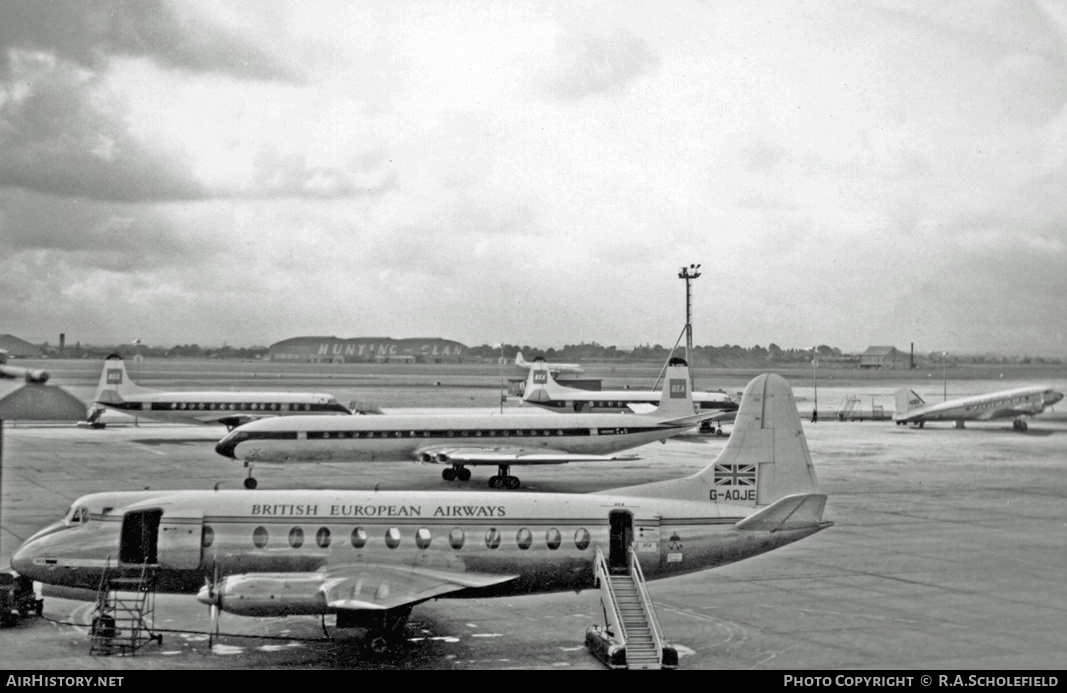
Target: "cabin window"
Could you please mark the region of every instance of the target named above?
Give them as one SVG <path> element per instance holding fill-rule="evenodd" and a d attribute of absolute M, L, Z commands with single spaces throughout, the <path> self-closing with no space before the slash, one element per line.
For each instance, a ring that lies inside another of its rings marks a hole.
<path fill-rule="evenodd" d="M 211 547 L 214 541 L 215 534 L 213 528 L 209 525 L 204 525 L 202 529 L 202 537 L 201 541 L 202 547 L 206 548 Z"/>
<path fill-rule="evenodd" d="M 387 547 L 391 549 L 396 549 L 400 544 L 401 537 L 400 532 L 397 528 L 390 528 L 386 531 L 385 538 Z"/>
<path fill-rule="evenodd" d="M 463 548 L 465 537 L 463 530 L 458 528 L 455 528 L 450 532 L 449 537 L 450 544 L 452 548 L 457 550 Z"/>
<path fill-rule="evenodd" d="M 321 548 L 326 548 L 330 545 L 331 539 L 331 533 L 329 529 L 325 527 L 321 527 L 316 534 L 316 543 Z"/>
<path fill-rule="evenodd" d="M 259 526 L 254 530 L 253 537 L 253 543 L 258 548 L 263 548 L 266 546 L 269 536 L 267 529 L 263 526 Z"/>
<path fill-rule="evenodd" d="M 423 549 L 429 548 L 431 543 L 431 534 L 429 530 L 425 528 L 420 528 L 416 534 L 416 541 L 418 548 Z"/>
<path fill-rule="evenodd" d="M 526 527 L 519 530 L 517 537 L 517 543 L 520 549 L 525 550 L 529 549 L 532 544 L 532 534 Z"/>
<path fill-rule="evenodd" d="M 499 546 L 501 538 L 501 533 L 495 528 L 491 528 L 486 532 L 485 539 L 486 546 L 491 549 L 495 549 Z"/>
<path fill-rule="evenodd" d="M 556 550 L 560 547 L 562 539 L 561 534 L 557 528 L 551 528 L 546 533 L 546 544 L 550 550 Z"/>
<path fill-rule="evenodd" d="M 354 548 L 358 549 L 362 548 L 366 543 L 368 536 L 365 530 L 360 527 L 356 527 L 351 534 L 351 543 Z"/>
<path fill-rule="evenodd" d="M 590 534 L 586 529 L 582 528 L 576 531 L 574 539 L 576 548 L 581 551 L 583 551 L 587 549 L 590 543 Z"/>
<path fill-rule="evenodd" d="M 300 548 L 304 542 L 304 530 L 300 527 L 293 527 L 289 533 L 288 538 L 290 546 L 295 549 Z"/>

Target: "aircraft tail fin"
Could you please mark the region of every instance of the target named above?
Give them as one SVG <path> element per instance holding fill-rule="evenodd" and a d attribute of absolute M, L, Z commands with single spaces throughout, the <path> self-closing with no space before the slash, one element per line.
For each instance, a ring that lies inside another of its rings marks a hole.
<path fill-rule="evenodd" d="M 692 418 L 696 412 L 690 386 L 690 374 L 687 362 L 683 359 L 675 357 L 670 360 L 666 372 L 659 405 L 651 414 L 659 420 L 686 420 Z M 692 423 L 699 423 L 698 419 Z"/>
<path fill-rule="evenodd" d="M 629 495 L 713 502 L 754 507 L 768 506 L 788 496 L 818 494 L 816 476 L 791 387 L 785 379 L 775 374 L 761 374 L 748 384 L 738 410 L 731 435 L 724 449 L 704 470 L 688 477 L 602 492 L 615 495 Z"/>
<path fill-rule="evenodd" d="M 523 394 L 523 400 L 533 402 L 545 402 L 555 399 L 554 395 L 565 389 L 557 383 L 548 366 L 544 361 L 537 360 L 532 363 L 527 363 L 529 370 Z"/>
<path fill-rule="evenodd" d="M 518 351 L 515 358 L 515 365 L 521 367 L 528 368 L 533 365 L 524 359 L 521 351 Z"/>
<path fill-rule="evenodd" d="M 925 406 L 925 401 L 913 390 L 906 387 L 902 387 L 895 392 L 895 415 L 903 415 L 913 410 Z"/>
<path fill-rule="evenodd" d="M 147 390 L 139 386 L 130 379 L 121 356 L 113 353 L 105 359 L 98 386 L 93 398 L 93 402 L 107 402 L 112 403 L 121 402 L 128 396 L 146 392 Z"/>

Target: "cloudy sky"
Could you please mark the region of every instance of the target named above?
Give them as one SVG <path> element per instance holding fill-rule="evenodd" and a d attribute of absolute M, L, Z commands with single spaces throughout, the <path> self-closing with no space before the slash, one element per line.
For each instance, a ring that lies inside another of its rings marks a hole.
<path fill-rule="evenodd" d="M 823 343 L 857 351 L 876 343 L 932 350 L 1067 354 L 1067 6 L 1057 0 L 666 2 L 497 1 L 165 2 L 3 0 L 0 8 L 0 330 L 37 342 L 119 343 L 261 345 L 299 335 L 446 337 L 472 345 L 504 342 L 546 347 L 588 341 L 621 346 L 675 342 L 685 320 L 683 265 L 700 262 L 702 276 L 692 283 L 695 343 L 806 347 Z"/>

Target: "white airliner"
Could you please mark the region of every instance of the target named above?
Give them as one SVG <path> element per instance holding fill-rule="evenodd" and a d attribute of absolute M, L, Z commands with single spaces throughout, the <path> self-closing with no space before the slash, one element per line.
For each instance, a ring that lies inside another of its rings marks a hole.
<path fill-rule="evenodd" d="M 956 428 L 963 428 L 965 421 L 988 421 L 997 419 L 1014 418 L 1013 429 L 1026 432 L 1028 426 L 1023 417 L 1034 415 L 1062 400 L 1064 395 L 1047 386 L 1032 386 L 951 400 L 938 404 L 927 405 L 919 395 L 907 387 L 901 388 L 895 393 L 896 403 L 893 418 L 897 425 L 917 424 L 921 429 L 927 421 L 956 421 Z"/>
<path fill-rule="evenodd" d="M 625 390 L 593 391 L 565 386 L 555 379 L 549 369 L 536 362 L 530 368 L 523 392 L 523 401 L 553 411 L 569 411 L 589 413 L 603 413 L 644 412 L 647 407 L 659 405 L 661 392 L 649 390 Z M 700 412 L 710 414 L 701 425 L 732 420 L 738 408 L 738 404 L 722 391 L 693 391 L 693 399 Z"/>
<path fill-rule="evenodd" d="M 87 421 L 94 425 L 105 408 L 138 417 L 168 422 L 206 424 L 223 424 L 231 429 L 243 423 L 263 418 L 299 414 L 352 414 L 330 394 L 314 393 L 248 391 L 157 391 L 140 387 L 130 379 L 121 356 L 113 354 L 106 358 Z"/>
<path fill-rule="evenodd" d="M 703 471 L 683 478 L 588 494 L 528 493 L 503 496 L 487 491 L 266 490 L 101 492 L 77 499 L 63 519 L 35 533 L 12 555 L 11 567 L 21 575 L 46 584 L 96 591 L 105 579 L 139 580 L 144 570 L 160 591 L 195 594 L 214 609 L 245 616 L 336 615 L 337 628 L 362 627 L 374 649 L 403 638 L 403 625 L 413 607 L 429 599 L 490 597 L 589 589 L 605 579 L 604 563 L 640 571 L 649 580 L 702 571 L 777 549 L 832 525 L 822 517 L 827 496 L 820 494 L 790 385 L 778 375 L 760 375 L 748 385 L 727 447 Z"/>
<path fill-rule="evenodd" d="M 510 473 L 511 465 L 556 464 L 578 461 L 610 461 L 637 457 L 614 453 L 683 433 L 700 423 L 708 414 L 695 414 L 688 386 L 688 368 L 684 360 L 678 358 L 669 366 L 664 386 L 663 404 L 651 413 L 640 415 L 506 413 L 468 414 L 459 409 L 448 415 L 391 415 L 340 417 L 299 416 L 249 423 L 234 430 L 215 446 L 219 454 L 244 461 L 250 472 L 245 486 L 253 488 L 257 485 L 251 475 L 253 464 L 280 464 L 308 462 L 421 461 L 447 465 L 441 474 L 445 480 L 469 481 L 471 465 L 497 465 L 499 473 L 489 479 L 489 486 L 516 489 L 521 481 Z"/>
<path fill-rule="evenodd" d="M 541 357 L 536 357 L 534 362 L 527 362 L 520 351 L 516 353 L 515 364 L 523 368 L 532 368 L 537 364 L 542 364 L 550 370 L 550 372 L 557 373 L 563 372 L 568 373 L 583 373 L 584 369 L 579 364 L 573 363 L 548 363 Z"/>

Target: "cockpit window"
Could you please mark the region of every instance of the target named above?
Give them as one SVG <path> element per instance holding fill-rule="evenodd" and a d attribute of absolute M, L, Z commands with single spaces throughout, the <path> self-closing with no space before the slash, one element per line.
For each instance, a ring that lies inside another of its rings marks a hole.
<path fill-rule="evenodd" d="M 69 510 L 65 518 L 66 524 L 70 526 L 83 524 L 88 522 L 89 518 L 89 514 L 87 509 L 83 507 L 72 506 Z"/>

